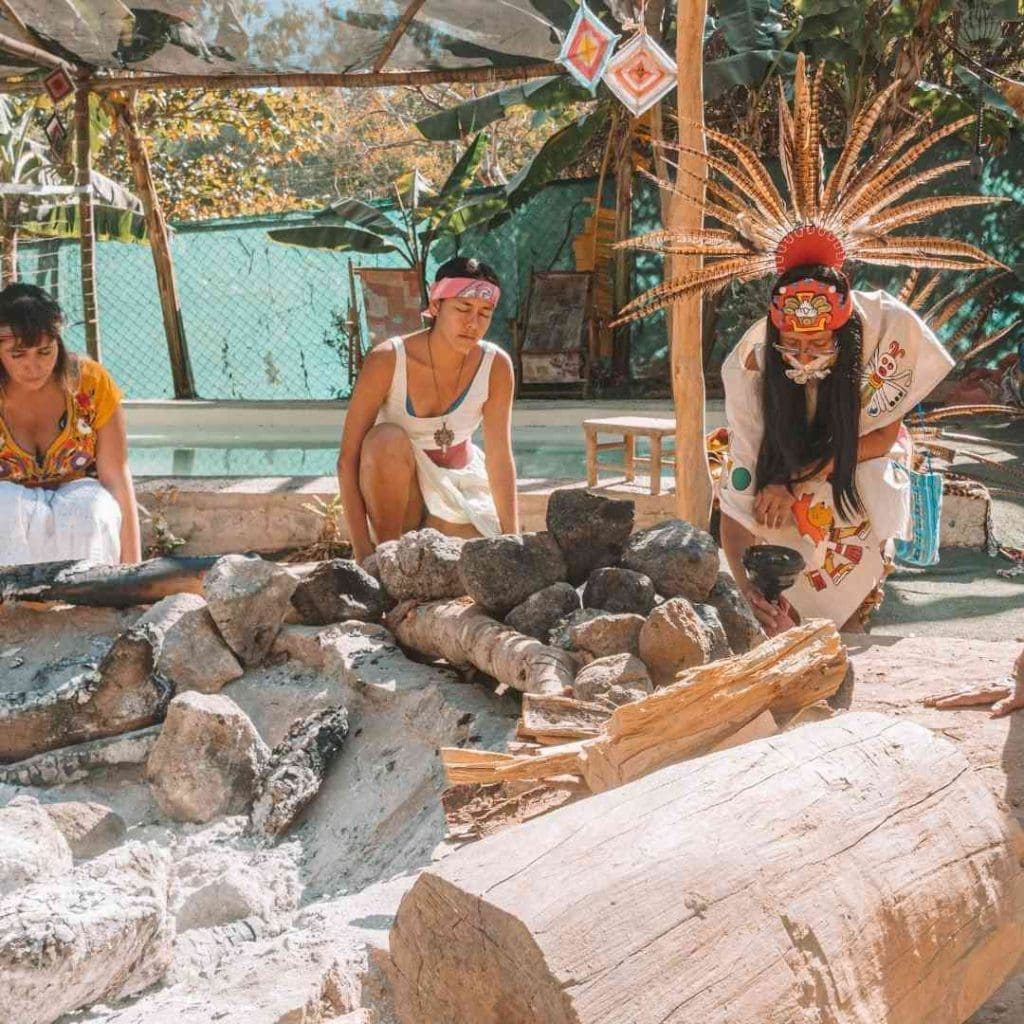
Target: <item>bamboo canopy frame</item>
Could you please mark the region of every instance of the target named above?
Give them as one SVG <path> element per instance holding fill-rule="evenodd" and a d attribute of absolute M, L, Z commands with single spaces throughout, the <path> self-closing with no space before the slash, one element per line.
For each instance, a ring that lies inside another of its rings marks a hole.
<path fill-rule="evenodd" d="M 84 95 L 76 98 L 76 111 L 88 111 L 88 92 L 132 94 L 138 91 L 179 88 L 215 89 L 293 87 L 381 88 L 446 83 L 494 83 L 563 74 L 561 66 L 543 59 L 520 64 L 385 71 L 425 0 L 410 0 L 389 33 L 369 70 L 338 72 L 230 72 L 217 74 L 115 73 L 84 65 L 70 66 Z M 672 389 L 676 416 L 676 514 L 706 529 L 711 509 L 711 482 L 704 446 L 704 386 L 701 350 L 701 309 L 699 296 L 676 301 L 669 314 Z M 134 127 L 130 104 L 123 103 L 122 127 L 132 155 L 133 171 L 145 205 L 160 290 L 166 336 L 177 398 L 196 397 L 175 283 L 167 232 L 152 186 L 145 146 Z M 702 42 L 707 0 L 679 0 L 677 30 L 678 108 L 701 112 L 699 124 L 680 124 L 680 141 L 703 154 L 705 145 L 703 130 Z M 31 93 L 43 90 L 42 72 L 70 64 L 64 56 L 46 50 L 46 45 L 18 15 L 16 1 L 0 0 L 0 11 L 23 40 L 0 33 L 0 52 L 37 66 L 21 74 L 0 79 L 0 92 Z M 668 209 L 668 225 L 683 230 L 701 225 L 702 211 L 677 198 Z M 693 155 L 687 168 L 698 182 L 706 176 L 704 157 Z M 82 217 L 83 232 L 88 228 L 93 237 L 83 241 L 83 257 L 95 248 L 92 217 Z M 87 141 L 78 143 L 79 169 L 88 156 Z M 700 258 L 674 256 L 669 263 L 688 264 Z M 95 292 L 91 304 L 87 297 L 86 310 L 95 312 Z M 685 266 L 666 267 L 667 272 L 679 273 Z M 94 324 L 96 345 L 98 354 L 98 325 Z"/>

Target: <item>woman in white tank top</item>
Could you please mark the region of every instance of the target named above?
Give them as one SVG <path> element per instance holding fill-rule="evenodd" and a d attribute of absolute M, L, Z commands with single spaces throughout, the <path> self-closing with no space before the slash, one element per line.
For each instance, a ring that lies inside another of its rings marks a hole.
<path fill-rule="evenodd" d="M 483 340 L 501 293 L 492 268 L 474 259 L 456 258 L 440 267 L 430 293 L 428 312 L 434 321 L 428 329 L 383 343 L 367 354 L 349 404 L 338 463 L 340 491 L 354 556 L 359 561 L 372 552 L 376 543 L 428 525 L 455 537 L 489 536 L 519 532 L 515 469 L 511 446 L 511 410 L 515 384 L 511 360 L 499 347 Z M 484 452 L 473 443 L 472 435 L 483 425 Z"/>

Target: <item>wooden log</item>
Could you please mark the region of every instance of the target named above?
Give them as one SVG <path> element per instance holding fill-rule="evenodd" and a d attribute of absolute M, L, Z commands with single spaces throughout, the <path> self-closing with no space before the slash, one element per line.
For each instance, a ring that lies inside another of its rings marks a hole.
<path fill-rule="evenodd" d="M 348 717 L 345 707 L 330 707 L 321 710 L 293 724 L 284 738 L 272 751 L 266 768 L 257 783 L 256 795 L 251 814 L 251 830 L 272 840 L 288 831 L 301 812 L 317 794 L 333 758 L 339 752 L 348 733 Z"/>
<path fill-rule="evenodd" d="M 153 559 L 133 565 L 108 565 L 85 561 L 66 561 L 7 567 L 0 567 L 0 603 L 15 601 L 60 602 L 101 607 L 123 608 L 152 603 L 168 595 L 187 592 L 201 593 L 203 576 L 216 560 L 216 556 L 202 557 L 170 557 Z"/>
<path fill-rule="evenodd" d="M 116 639 L 96 670 L 82 673 L 56 688 L 0 694 L 0 762 L 17 761 L 47 751 L 144 728 L 162 719 L 174 691 L 174 685 L 156 670 L 166 632 L 181 616 L 175 607 L 157 606 Z"/>
<path fill-rule="evenodd" d="M 450 783 L 484 783 L 525 779 L 540 780 L 567 773 L 581 776 L 594 793 L 637 779 L 657 769 L 707 752 L 766 712 L 790 713 L 836 693 L 846 674 L 847 654 L 833 623 L 827 620 L 810 620 L 743 654 L 681 672 L 675 683 L 637 701 L 615 709 L 600 737 L 549 749 L 537 756 L 520 756 L 442 747 L 441 756 Z"/>
<path fill-rule="evenodd" d="M 444 659 L 457 668 L 473 667 L 497 680 L 503 686 L 530 693 L 559 694 L 572 685 L 576 665 L 569 652 L 548 646 L 533 638 L 526 636 L 491 618 L 468 597 L 452 600 L 422 603 L 402 602 L 387 616 L 387 624 L 401 644 L 431 658 Z"/>
<path fill-rule="evenodd" d="M 518 735 L 524 739 L 532 738 L 541 743 L 558 743 L 597 736 L 611 715 L 611 710 L 598 704 L 578 700 L 567 696 L 534 694 L 526 693 L 523 698 L 521 720 L 517 730 Z"/>
<path fill-rule="evenodd" d="M 998 987 L 1024 951 L 1023 836 L 950 741 L 914 724 L 875 714 L 852 713 L 658 772 L 611 793 L 591 797 L 465 848 L 424 871 L 401 903 L 390 938 L 392 988 L 400 1024 L 795 1024 L 961 1024 Z"/>

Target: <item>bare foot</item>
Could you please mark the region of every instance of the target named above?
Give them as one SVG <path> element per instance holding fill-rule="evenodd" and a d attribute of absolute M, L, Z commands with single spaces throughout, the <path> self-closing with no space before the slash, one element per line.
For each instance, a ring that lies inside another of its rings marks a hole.
<path fill-rule="evenodd" d="M 946 709 L 977 706 L 993 705 L 990 713 L 993 718 L 1003 717 L 1019 709 L 1024 708 L 1024 650 L 1015 661 L 1012 678 L 1003 684 L 984 686 L 956 692 L 951 694 L 930 696 L 924 699 L 925 706 Z"/>

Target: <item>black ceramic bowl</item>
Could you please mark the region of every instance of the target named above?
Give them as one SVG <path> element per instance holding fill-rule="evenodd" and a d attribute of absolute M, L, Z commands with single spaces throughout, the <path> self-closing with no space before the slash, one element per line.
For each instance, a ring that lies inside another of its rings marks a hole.
<path fill-rule="evenodd" d="M 763 596 L 772 603 L 776 602 L 784 591 L 793 585 L 797 576 L 805 568 L 805 560 L 799 552 L 789 547 L 777 545 L 756 545 L 747 549 L 742 556 L 742 562 L 752 583 Z"/>

